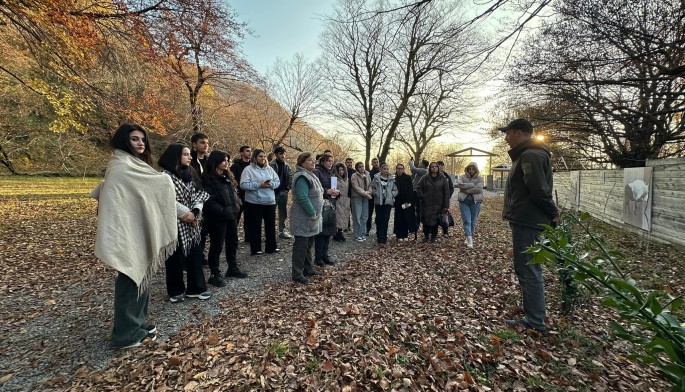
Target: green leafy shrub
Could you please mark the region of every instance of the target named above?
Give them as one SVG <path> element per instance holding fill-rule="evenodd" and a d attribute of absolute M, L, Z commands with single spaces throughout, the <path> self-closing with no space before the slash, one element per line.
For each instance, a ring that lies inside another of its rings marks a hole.
<path fill-rule="evenodd" d="M 640 289 L 635 281 L 622 272 L 617 263 L 624 256 L 620 253 L 608 250 L 603 240 L 591 231 L 588 222 L 590 217 L 588 213 L 577 215 L 565 213 L 557 227 L 545 226 L 542 241 L 528 250 L 534 257 L 532 263 L 544 264 L 560 270 L 560 279 L 562 286 L 562 301 L 567 300 L 572 301 L 575 293 L 571 288 L 583 287 L 604 297 L 602 305 L 616 310 L 622 322 L 610 322 L 615 336 L 632 343 L 639 351 L 631 357 L 646 364 L 653 365 L 665 378 L 674 384 L 672 391 L 685 391 L 685 329 L 672 313 L 681 307 L 683 301 L 681 297 L 674 297 L 659 291 L 651 291 Z M 573 227 L 580 228 L 582 235 L 577 238 L 572 237 Z M 570 301 L 566 306 L 572 306 Z"/>

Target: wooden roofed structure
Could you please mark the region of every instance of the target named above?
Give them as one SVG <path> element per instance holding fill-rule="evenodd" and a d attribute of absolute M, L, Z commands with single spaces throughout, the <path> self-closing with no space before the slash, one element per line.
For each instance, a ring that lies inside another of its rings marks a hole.
<path fill-rule="evenodd" d="M 452 167 L 454 167 L 454 158 L 471 157 L 487 157 L 489 166 L 492 174 L 492 157 L 498 156 L 497 154 L 471 147 L 469 147 L 464 149 L 447 154 L 446 156 L 452 158 Z M 478 154 L 473 154 L 475 150 Z M 467 150 L 470 153 L 466 154 Z"/>

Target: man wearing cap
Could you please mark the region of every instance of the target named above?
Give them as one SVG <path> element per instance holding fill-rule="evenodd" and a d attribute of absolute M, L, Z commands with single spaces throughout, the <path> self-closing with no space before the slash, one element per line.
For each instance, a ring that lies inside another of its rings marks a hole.
<path fill-rule="evenodd" d="M 290 167 L 285 161 L 286 150 L 283 146 L 279 146 L 274 149 L 274 158 L 270 163 L 270 165 L 277 174 L 281 184 L 274 190 L 278 212 L 278 229 L 280 233 L 280 238 L 287 239 L 293 238 L 285 229 L 285 222 L 287 218 L 287 206 L 289 190 L 291 189 L 293 175 Z"/>
<path fill-rule="evenodd" d="M 540 234 L 543 229 L 542 224 L 552 224 L 559 221 L 559 212 L 552 198 L 553 178 L 549 149 L 533 139 L 533 125 L 526 119 L 520 118 L 512 121 L 500 130 L 506 134 L 505 140 L 511 148 L 508 152 L 512 160 L 512 164 L 506 184 L 504 196 L 503 218 L 509 222 L 512 233 L 514 268 L 523 292 L 523 319 L 506 320 L 507 324 L 518 329 L 534 330 L 542 334 L 547 334 L 547 329 L 544 322 L 546 311 L 544 288 L 544 282 L 541 265 L 528 265 L 533 256 L 524 251 L 540 239 Z"/>

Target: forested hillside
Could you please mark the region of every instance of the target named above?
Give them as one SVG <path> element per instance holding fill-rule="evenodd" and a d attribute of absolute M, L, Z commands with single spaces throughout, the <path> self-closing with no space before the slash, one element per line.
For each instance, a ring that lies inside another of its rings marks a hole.
<path fill-rule="evenodd" d="M 217 1 L 198 2 L 182 0 L 160 2 L 140 0 L 126 2 L 51 0 L 33 4 L 9 1 L 0 4 L 0 173 L 53 173 L 67 175 L 99 174 L 107 162 L 109 134 L 123 122 L 137 122 L 155 134 L 154 143 L 157 153 L 169 142 L 188 141 L 194 132 L 209 134 L 211 146 L 235 153 L 239 145 L 247 144 L 269 150 L 278 144 L 303 151 L 335 146 L 300 119 L 289 128 L 289 115 L 265 93 L 263 79 L 241 55 L 240 45 L 246 26 L 238 21 L 230 8 Z"/>

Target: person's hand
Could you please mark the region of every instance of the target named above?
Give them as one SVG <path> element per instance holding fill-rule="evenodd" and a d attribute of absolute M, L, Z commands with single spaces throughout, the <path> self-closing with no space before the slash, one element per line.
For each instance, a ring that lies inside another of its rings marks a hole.
<path fill-rule="evenodd" d="M 270 188 L 271 186 L 271 181 L 269 180 L 265 180 L 260 183 L 260 187 L 263 188 Z"/>
<path fill-rule="evenodd" d="M 191 223 L 196 221 L 196 218 L 194 214 L 190 211 L 189 211 L 180 218 L 182 222 L 189 223 Z"/>
<path fill-rule="evenodd" d="M 557 211 L 557 213 L 553 214 L 551 218 L 551 221 L 555 223 L 559 223 L 560 221 L 560 215 Z"/>

